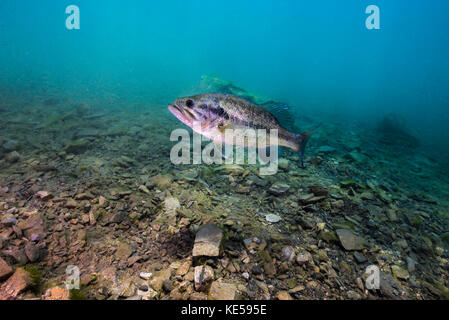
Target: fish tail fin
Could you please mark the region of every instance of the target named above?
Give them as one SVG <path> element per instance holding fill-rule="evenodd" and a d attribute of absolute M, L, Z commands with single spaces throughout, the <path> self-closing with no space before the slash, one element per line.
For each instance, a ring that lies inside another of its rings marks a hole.
<path fill-rule="evenodd" d="M 306 145 L 310 137 L 316 130 L 322 126 L 321 122 L 319 125 L 318 125 L 313 129 L 307 132 L 298 134 L 296 136 L 298 147 L 298 153 L 300 160 L 300 166 L 305 169 L 304 162 L 304 153 Z"/>

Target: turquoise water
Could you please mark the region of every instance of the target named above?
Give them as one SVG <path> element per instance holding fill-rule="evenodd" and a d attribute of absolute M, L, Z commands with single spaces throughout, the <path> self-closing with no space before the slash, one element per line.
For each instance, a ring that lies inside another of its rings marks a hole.
<path fill-rule="evenodd" d="M 449 91 L 449 21 L 447 17 L 449 2 L 436 0 L 430 4 L 420 1 L 374 1 L 380 9 L 380 30 L 367 30 L 365 25 L 367 1 L 317 1 L 312 3 L 308 1 L 129 1 L 108 0 L 86 1 L 21 1 L 3 0 L 0 5 L 0 83 L 2 87 L 26 88 L 31 82 L 38 86 L 52 85 L 55 89 L 77 95 L 87 92 L 99 94 L 106 90 L 113 91 L 125 99 L 147 101 L 156 97 L 162 103 L 168 102 L 196 84 L 202 75 L 212 73 L 235 82 L 248 89 L 285 102 L 299 109 L 327 116 L 337 114 L 370 120 L 389 112 L 395 112 L 406 117 L 410 125 L 427 142 L 448 149 Z M 81 23 L 80 30 L 67 30 L 65 8 L 73 3 L 80 8 Z"/>
<path fill-rule="evenodd" d="M 146 295 L 163 299 L 200 299 L 229 290 L 195 293 L 196 269 L 203 260 L 192 258 L 197 231 L 210 222 L 223 237 L 213 248 L 221 258 L 204 260 L 224 282 L 234 284 L 244 299 L 292 298 L 297 299 L 448 299 L 449 219 L 449 0 L 377 0 L 259 1 L 154 0 L 0 0 L 0 258 L 12 267 L 29 264 L 42 270 L 43 288 L 64 283 L 67 265 L 78 265 L 83 275 L 104 275 L 82 289 L 88 299 L 131 299 L 142 286 L 141 271 L 165 274 L 163 289 L 155 285 Z M 292 131 L 300 133 L 319 127 L 309 140 L 305 154 L 305 167 L 300 166 L 298 153 L 282 147 L 277 174 L 264 176 L 257 165 L 175 164 L 169 158 L 176 142 L 169 139 L 174 129 L 188 129 L 170 113 L 166 106 L 177 98 L 213 91 L 239 95 L 268 108 L 283 109 Z M 378 265 L 389 278 L 382 282 L 382 289 L 368 292 L 359 281 L 369 265 Z M 76 5 L 80 12 L 80 29 L 68 30 L 66 7 Z M 368 5 L 379 7 L 380 29 L 367 29 Z M 183 264 L 185 272 L 172 278 L 174 290 L 165 288 L 174 270 Z M 29 243 L 35 243 L 38 256 L 30 255 Z M 36 292 L 27 298 L 41 298 L 44 292 Z M 0 300 L 5 297 L 1 278 Z"/>

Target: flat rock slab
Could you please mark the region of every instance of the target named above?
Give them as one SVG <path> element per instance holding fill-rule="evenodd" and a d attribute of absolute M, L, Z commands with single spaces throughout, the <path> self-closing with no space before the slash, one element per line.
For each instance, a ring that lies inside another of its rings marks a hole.
<path fill-rule="evenodd" d="M 365 246 L 366 240 L 361 237 L 355 234 L 355 233 L 350 230 L 346 229 L 337 229 L 336 232 L 341 243 L 344 249 L 349 251 L 356 250 L 360 250 L 364 248 Z"/>
<path fill-rule="evenodd" d="M 193 254 L 192 252 L 193 257 L 202 256 L 206 256 L 215 257 L 219 255 L 221 241 L 223 236 L 222 230 L 215 226 L 210 224 L 208 224 L 201 228 L 198 232 L 196 236 L 193 249 Z"/>

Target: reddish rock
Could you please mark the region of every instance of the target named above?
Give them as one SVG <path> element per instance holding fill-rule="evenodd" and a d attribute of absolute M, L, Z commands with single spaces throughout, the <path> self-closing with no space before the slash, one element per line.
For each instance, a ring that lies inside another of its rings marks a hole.
<path fill-rule="evenodd" d="M 12 274 L 13 271 L 11 267 L 0 257 L 0 280 L 2 280 Z"/>
<path fill-rule="evenodd" d="M 69 290 L 58 287 L 55 287 L 48 289 L 45 293 L 43 297 L 44 300 L 68 300 L 70 299 L 70 295 Z"/>
<path fill-rule="evenodd" d="M 18 295 L 24 291 L 33 283 L 32 278 L 29 273 L 22 268 L 18 268 L 12 276 L 5 282 L 4 282 L 0 288 L 0 300 L 8 300 L 15 299 Z"/>
<path fill-rule="evenodd" d="M 22 230 L 26 238 L 31 241 L 38 241 L 43 239 L 46 235 L 44 222 L 40 214 L 39 215 L 38 213 L 31 216 L 26 220 L 19 223 L 19 226 Z"/>

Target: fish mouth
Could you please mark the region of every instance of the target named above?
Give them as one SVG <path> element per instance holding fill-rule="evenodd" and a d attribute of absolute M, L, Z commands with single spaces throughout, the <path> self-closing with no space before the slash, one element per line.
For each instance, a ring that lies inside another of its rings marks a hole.
<path fill-rule="evenodd" d="M 173 115 L 179 120 L 185 124 L 190 126 L 192 122 L 196 119 L 194 115 L 189 111 L 175 104 L 170 104 L 169 103 L 168 108 Z"/>
<path fill-rule="evenodd" d="M 183 108 L 179 106 L 174 103 L 175 104 L 170 104 L 169 103 L 168 108 L 178 119 L 182 121 L 178 116 L 182 116 L 185 120 L 189 120 L 192 121 L 196 120 L 196 118 L 194 114 L 185 108 Z"/>

